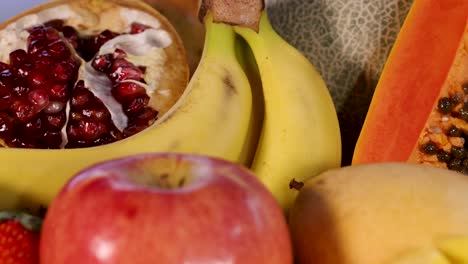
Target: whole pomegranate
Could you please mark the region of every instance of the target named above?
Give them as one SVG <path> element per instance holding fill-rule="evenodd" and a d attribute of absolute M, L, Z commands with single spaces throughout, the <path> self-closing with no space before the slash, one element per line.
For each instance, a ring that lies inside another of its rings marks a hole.
<path fill-rule="evenodd" d="M 182 43 L 176 32 L 165 18 L 139 1 L 80 1 L 58 1 L 35 8 L 8 21 L 0 29 L 0 110 L 0 145 L 5 147 L 54 149 L 91 147 L 111 143 L 131 136 L 150 126 L 160 116 L 169 110 L 182 93 L 188 80 L 189 72 Z"/>

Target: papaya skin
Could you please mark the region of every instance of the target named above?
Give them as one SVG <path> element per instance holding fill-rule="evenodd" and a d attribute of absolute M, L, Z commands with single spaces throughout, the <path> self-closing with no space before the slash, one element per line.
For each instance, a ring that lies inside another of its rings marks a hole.
<path fill-rule="evenodd" d="M 387 161 L 410 161 L 421 133 L 443 89 L 463 41 L 464 33 L 467 25 L 468 11 L 468 1 L 462 0 L 448 0 L 444 1 L 430 0 L 415 0 L 399 34 L 386 63 L 376 88 L 364 123 L 354 150 L 352 164 L 360 164 Z"/>

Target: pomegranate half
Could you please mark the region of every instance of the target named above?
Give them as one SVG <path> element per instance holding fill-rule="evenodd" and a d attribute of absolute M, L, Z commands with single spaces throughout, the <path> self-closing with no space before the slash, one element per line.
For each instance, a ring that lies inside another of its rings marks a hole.
<path fill-rule="evenodd" d="M 183 44 L 178 34 L 168 20 L 155 9 L 141 1 L 121 0 L 61 0 L 44 4 L 20 14 L 0 25 L 0 145 L 0 169 L 11 172 L 0 175 L 0 187 L 6 188 L 0 195 L 0 208 L 13 207 L 25 200 L 35 200 L 39 203 L 47 203 L 66 179 L 79 169 L 101 160 L 144 151 L 151 139 L 151 133 L 143 133 L 142 130 L 151 130 L 151 126 L 172 107 L 184 91 L 189 79 L 189 68 Z"/>
<path fill-rule="evenodd" d="M 70 148 L 95 146 L 110 143 L 133 135 L 151 125 L 158 116 L 164 114 L 181 95 L 187 81 L 187 71 L 183 46 L 172 26 L 154 10 L 137 1 L 59 1 L 33 9 L 6 22 L 0 29 L 0 42 L 2 49 L 0 56 L 0 138 L 4 146 L 34 148 Z"/>

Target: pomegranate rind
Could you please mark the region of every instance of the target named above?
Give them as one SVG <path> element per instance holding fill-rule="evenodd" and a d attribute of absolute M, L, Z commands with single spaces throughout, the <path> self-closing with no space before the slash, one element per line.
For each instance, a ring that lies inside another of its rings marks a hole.
<path fill-rule="evenodd" d="M 165 16 L 166 16 L 178 32 L 184 43 L 191 74 L 194 73 L 199 63 L 202 53 L 204 43 L 205 31 L 203 24 L 199 21 L 198 16 L 199 4 L 197 0 L 145 0 L 145 2 L 149 4 L 161 12 Z"/>
<path fill-rule="evenodd" d="M 449 0 L 445 1 L 429 0 L 415 0 L 394 45 L 386 63 L 376 88 L 364 123 L 355 147 L 352 164 L 359 164 L 389 161 L 409 161 L 424 127 L 446 83 L 462 41 L 467 23 L 468 13 L 468 2 L 464 0 Z"/>

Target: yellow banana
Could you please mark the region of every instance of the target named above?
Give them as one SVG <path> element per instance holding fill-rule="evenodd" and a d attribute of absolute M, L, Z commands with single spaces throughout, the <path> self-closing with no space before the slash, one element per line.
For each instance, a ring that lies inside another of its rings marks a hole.
<path fill-rule="evenodd" d="M 425 248 L 411 251 L 407 252 L 386 264 L 452 264 L 445 256 L 440 253 L 437 249 L 429 247 L 430 248 Z"/>
<path fill-rule="evenodd" d="M 301 181 L 318 174 L 322 171 L 341 166 L 341 140 L 338 120 L 335 108 L 328 90 L 322 78 L 313 66 L 300 52 L 290 45 L 276 33 L 269 22 L 266 11 L 263 11 L 260 21 L 258 33 L 249 27 L 235 26 L 235 31 L 245 39 L 253 51 L 261 75 L 265 105 L 264 121 L 260 139 L 251 169 L 273 194 L 286 213 L 297 195 L 297 190 L 292 189 L 288 186 L 292 180 Z"/>
<path fill-rule="evenodd" d="M 36 207 L 40 204 L 47 205 L 67 180 L 76 172 L 94 163 L 123 156 L 148 152 L 175 152 L 192 153 L 218 157 L 241 163 L 248 162 L 242 159 L 245 140 L 247 136 L 251 116 L 252 100 L 249 82 L 237 60 L 235 46 L 235 34 L 231 26 L 212 23 L 208 16 L 206 23 L 206 39 L 201 61 L 182 96 L 175 106 L 151 127 L 130 138 L 107 145 L 97 147 L 78 149 L 46 150 L 18 149 L 0 149 L 0 209 Z"/>
<path fill-rule="evenodd" d="M 264 106 L 262 84 L 257 65 L 251 50 L 247 43 L 239 36 L 237 36 L 236 47 L 238 61 L 241 65 L 249 80 L 252 93 L 252 112 L 248 131 L 241 159 L 246 161 L 242 163 L 245 167 L 250 167 L 255 154 L 262 127 L 264 111 Z"/>
<path fill-rule="evenodd" d="M 450 238 L 439 239 L 436 244 L 440 251 L 449 259 L 450 259 L 453 264 L 468 264 L 468 236 L 454 236 Z"/>

